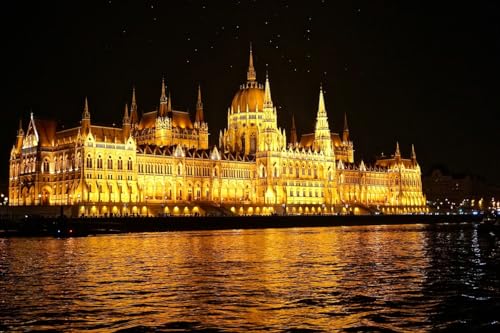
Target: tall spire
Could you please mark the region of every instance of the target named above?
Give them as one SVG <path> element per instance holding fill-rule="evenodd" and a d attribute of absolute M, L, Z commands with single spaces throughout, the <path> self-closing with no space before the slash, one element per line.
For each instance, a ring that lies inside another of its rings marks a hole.
<path fill-rule="evenodd" d="M 161 94 L 161 100 L 166 100 L 166 89 L 164 77 L 162 77 L 162 81 Z"/>
<path fill-rule="evenodd" d="M 166 88 L 165 84 L 164 77 L 162 77 L 162 81 L 161 94 L 160 101 L 159 116 L 163 117 L 166 116 L 167 110 L 167 105 Z"/>
<path fill-rule="evenodd" d="M 399 144 L 399 142 L 396 142 L 396 147 L 395 156 L 394 154 L 395 158 L 400 158 L 401 156 Z"/>
<path fill-rule="evenodd" d="M 249 65 L 247 75 L 247 80 L 250 82 L 252 82 L 256 80 L 256 74 L 253 62 L 252 44 L 250 43 L 249 63 Z"/>
<path fill-rule="evenodd" d="M 131 124 L 129 116 L 128 107 L 127 103 L 125 103 L 124 114 L 123 118 L 122 127 L 123 133 L 122 131 L 123 136 L 123 140 L 125 143 L 128 139 L 130 135 L 131 129 Z"/>
<path fill-rule="evenodd" d="M 263 106 L 264 108 L 268 107 L 272 109 L 273 108 L 273 104 L 271 96 L 271 93 L 270 84 L 267 71 L 266 72 L 265 90 Z"/>
<path fill-rule="evenodd" d="M 167 109 L 168 112 L 172 112 L 172 102 L 171 93 L 169 92 L 168 100 Z"/>
<path fill-rule="evenodd" d="M 88 105 L 88 101 L 87 97 L 85 97 L 84 106 L 84 110 L 82 116 L 83 119 L 90 119 L 90 114 Z"/>
<path fill-rule="evenodd" d="M 136 95 L 135 86 L 133 86 L 132 93 L 132 98 L 130 110 L 130 123 L 133 124 L 134 124 L 138 123 L 138 113 L 137 108 Z"/>
<path fill-rule="evenodd" d="M 297 143 L 297 136 L 295 123 L 294 114 L 292 114 L 292 121 L 291 128 L 290 139 L 290 143 L 294 145 Z"/>
<path fill-rule="evenodd" d="M 322 86 L 320 86 L 320 90 L 318 110 L 317 115 L 315 129 L 315 146 L 316 150 L 322 151 L 326 154 L 329 155 L 333 152 L 332 148 L 331 137 L 326 110 L 323 93 Z"/>
<path fill-rule="evenodd" d="M 23 136 L 24 134 L 22 123 L 22 118 L 20 118 L 19 121 L 19 127 L 17 132 L 17 136 Z"/>
<path fill-rule="evenodd" d="M 129 123 L 130 118 L 129 117 L 128 105 L 125 103 L 124 113 L 123 120 L 124 125 L 125 123 Z"/>
<path fill-rule="evenodd" d="M 196 108 L 195 122 L 202 123 L 204 122 L 203 105 L 201 95 L 201 88 L 199 84 L 198 86 L 198 94 Z"/>
<path fill-rule="evenodd" d="M 414 161 L 416 161 L 416 155 L 415 151 L 414 144 L 412 144 L 411 159 Z"/>
<path fill-rule="evenodd" d="M 326 109 L 325 105 L 323 92 L 322 87 L 322 85 L 320 85 L 320 93 L 319 97 L 318 112 L 318 116 L 321 114 L 323 117 L 323 113 L 325 117 L 326 115 Z"/>
<path fill-rule="evenodd" d="M 131 105 L 136 105 L 136 95 L 135 86 L 133 86 L 132 93 L 132 98 Z"/>
<path fill-rule="evenodd" d="M 344 126 L 342 140 L 345 142 L 349 141 L 349 131 L 347 118 L 347 114 L 345 112 L 344 115 Z"/>
<path fill-rule="evenodd" d="M 90 114 L 88 105 L 88 101 L 87 97 L 85 97 L 84 108 L 84 112 L 83 110 L 81 125 L 82 133 L 83 135 L 87 135 L 90 130 L 91 125 L 90 122 Z"/>

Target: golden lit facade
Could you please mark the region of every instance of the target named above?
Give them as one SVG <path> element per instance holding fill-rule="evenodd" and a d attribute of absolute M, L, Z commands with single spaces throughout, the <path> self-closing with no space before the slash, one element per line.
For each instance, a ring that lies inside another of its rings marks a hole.
<path fill-rule="evenodd" d="M 371 166 L 354 163 L 354 150 L 345 116 L 342 135 L 330 131 L 322 88 L 320 92 L 314 133 L 302 135 L 298 140 L 293 118 L 289 141 L 284 129 L 277 127 L 277 111 L 273 104 L 269 79 L 266 74 L 265 85 L 258 84 L 251 50 L 247 79 L 235 95 L 227 112 L 227 128 L 219 132 L 218 146 L 208 147 L 208 125 L 205 121 L 200 88 L 193 122 L 188 112 L 174 110 L 163 79 L 159 109 L 138 116 L 136 97 L 133 89 L 130 110 L 126 104 L 121 128 L 92 125 L 89 107 L 86 99 L 80 127 L 59 130 L 55 121 L 38 120 L 32 116 L 25 132 L 21 124 L 10 158 L 9 196 L 11 205 L 74 206 L 74 215 L 153 215 L 164 214 L 183 215 L 188 214 L 247 215 L 280 213 L 297 214 L 364 213 L 378 211 L 389 213 L 417 212 L 426 210 L 421 181 L 421 174 L 413 146 L 411 159 L 402 159 L 398 144 L 394 156 L 379 159 Z"/>

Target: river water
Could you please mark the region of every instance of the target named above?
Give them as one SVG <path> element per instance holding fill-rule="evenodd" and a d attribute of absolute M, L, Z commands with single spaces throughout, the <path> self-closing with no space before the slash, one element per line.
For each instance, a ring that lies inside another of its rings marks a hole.
<path fill-rule="evenodd" d="M 500 331 L 500 239 L 492 233 L 479 230 L 471 224 L 457 225 L 434 225 L 378 226 L 177 232 L 111 235 L 64 239 L 44 238 L 22 238 L 0 239 L 0 331 L 58 330 L 63 331 L 92 330 L 96 331 L 235 332 L 265 331 L 286 332 L 311 331 L 376 331 L 417 332 L 446 330 L 453 331 Z"/>

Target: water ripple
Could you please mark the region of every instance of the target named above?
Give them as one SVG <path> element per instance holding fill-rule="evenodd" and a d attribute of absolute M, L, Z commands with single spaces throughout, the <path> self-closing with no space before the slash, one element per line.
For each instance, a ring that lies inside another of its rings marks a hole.
<path fill-rule="evenodd" d="M 303 332 L 396 332 L 440 330 L 465 331 L 493 331 L 499 329 L 500 297 L 499 257 L 498 244 L 469 225 L 451 226 L 416 226 L 345 227 L 337 228 L 207 231 L 116 235 L 70 239 L 0 239 L 0 331 L 58 330 L 63 331 L 87 330 L 125 332 L 225 332 L 248 331 Z"/>

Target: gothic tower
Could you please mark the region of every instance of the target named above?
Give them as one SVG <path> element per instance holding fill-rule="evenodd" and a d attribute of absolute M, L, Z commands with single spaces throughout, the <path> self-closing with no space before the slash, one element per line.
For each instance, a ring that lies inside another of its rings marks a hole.
<path fill-rule="evenodd" d="M 320 86 L 319 104 L 318 109 L 316 120 L 315 130 L 314 137 L 314 143 L 316 151 L 322 151 L 326 155 L 331 156 L 332 152 L 331 133 L 329 128 L 328 119 L 326 111 L 323 93 L 322 87 Z"/>

